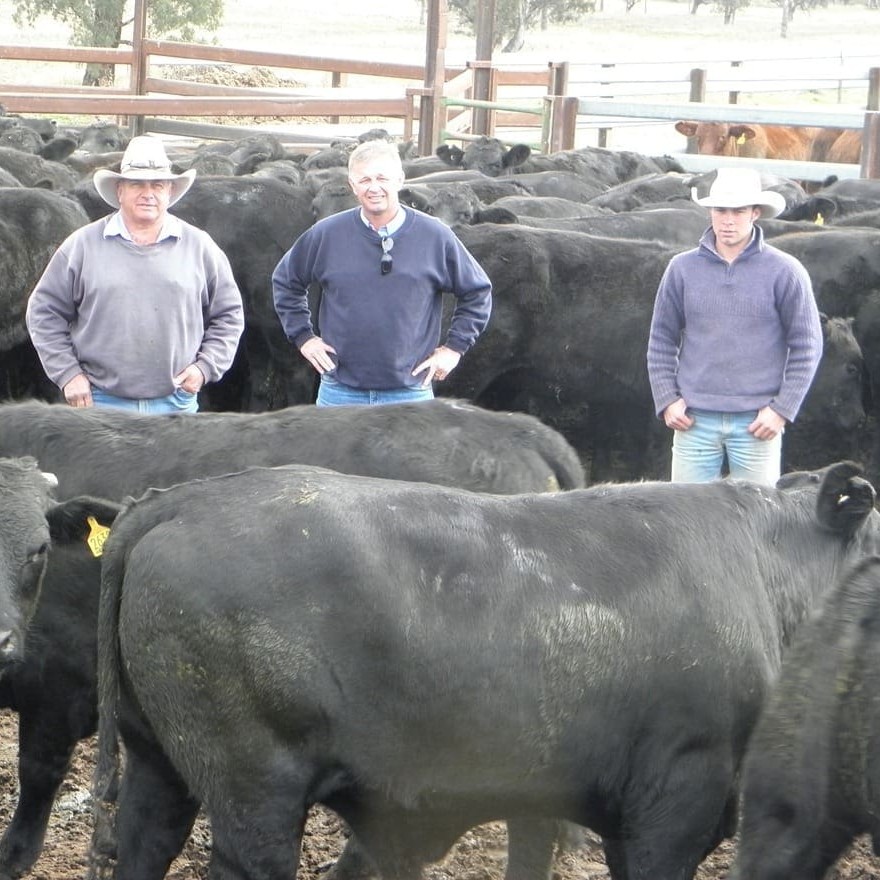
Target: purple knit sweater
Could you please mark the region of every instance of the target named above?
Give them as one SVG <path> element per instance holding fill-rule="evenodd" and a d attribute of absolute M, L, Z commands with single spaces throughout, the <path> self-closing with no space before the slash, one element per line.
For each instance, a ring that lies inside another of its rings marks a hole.
<path fill-rule="evenodd" d="M 745 412 L 769 406 L 789 422 L 794 420 L 810 386 L 822 354 L 823 335 L 810 279 L 800 261 L 766 243 L 758 226 L 753 239 L 743 252 L 729 264 L 717 253 L 711 228 L 704 233 L 697 248 L 674 256 L 662 277 L 655 302 L 647 355 L 649 377 L 657 416 L 680 396 L 690 408 L 719 412 Z"/>

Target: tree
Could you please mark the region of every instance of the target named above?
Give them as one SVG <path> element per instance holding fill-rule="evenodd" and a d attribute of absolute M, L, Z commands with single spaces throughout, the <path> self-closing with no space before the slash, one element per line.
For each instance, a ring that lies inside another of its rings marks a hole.
<path fill-rule="evenodd" d="M 782 14 L 780 30 L 780 36 L 785 39 L 788 35 L 788 26 L 796 10 L 809 10 L 821 6 L 823 7 L 828 5 L 827 0 L 774 0 L 782 8 Z"/>
<path fill-rule="evenodd" d="M 595 11 L 595 0 L 495 0 L 495 48 L 503 45 L 502 52 L 518 51 L 524 44 L 526 31 L 531 28 L 546 26 L 548 22 L 564 23 L 574 21 L 584 14 Z M 448 6 L 463 26 L 471 30 L 474 28 L 476 5 L 481 0 L 448 0 Z"/>
<path fill-rule="evenodd" d="M 105 48 L 116 48 L 123 43 L 123 29 L 132 22 L 131 11 L 126 9 L 126 0 L 15 0 L 14 19 L 18 25 L 32 26 L 40 15 L 46 14 L 65 23 L 72 29 L 72 45 Z M 219 27 L 223 10 L 223 0 L 148 0 L 147 19 L 147 32 L 150 37 L 190 41 L 195 39 L 197 27 L 212 31 Z M 104 64 L 88 64 L 83 79 L 83 85 L 107 85 L 113 82 L 113 66 Z"/>

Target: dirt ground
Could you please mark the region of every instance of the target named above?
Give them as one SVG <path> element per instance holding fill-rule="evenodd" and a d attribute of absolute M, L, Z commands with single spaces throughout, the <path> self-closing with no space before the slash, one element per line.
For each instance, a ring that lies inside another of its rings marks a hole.
<path fill-rule="evenodd" d="M 85 880 L 91 825 L 90 787 L 94 739 L 79 744 L 73 765 L 56 801 L 42 857 L 28 877 L 32 880 Z M 503 824 L 493 823 L 473 830 L 460 840 L 443 861 L 425 870 L 425 880 L 500 880 L 504 873 L 506 837 Z M 316 808 L 308 820 L 298 880 L 318 880 L 336 858 L 344 842 L 344 827 L 332 812 Z M 0 712 L 0 824 L 5 829 L 13 812 L 17 796 L 17 716 L 8 709 Z M 168 880 L 206 880 L 210 842 L 209 825 L 201 817 L 191 838 L 167 875 Z M 575 851 L 557 855 L 553 880 L 605 880 L 608 874 L 600 847 L 588 844 Z M 880 876 L 880 859 L 873 856 L 867 839 L 859 839 L 826 880 L 877 880 Z M 695 880 L 724 880 L 728 875 L 733 853 L 733 844 L 725 843 L 702 864 Z"/>

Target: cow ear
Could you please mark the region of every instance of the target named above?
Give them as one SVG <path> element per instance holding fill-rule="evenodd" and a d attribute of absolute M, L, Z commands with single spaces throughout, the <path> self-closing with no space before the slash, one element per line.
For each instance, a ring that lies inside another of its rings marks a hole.
<path fill-rule="evenodd" d="M 527 144 L 518 144 L 509 149 L 503 156 L 503 166 L 506 168 L 511 168 L 522 164 L 530 157 L 531 149 Z"/>
<path fill-rule="evenodd" d="M 410 187 L 404 187 L 399 190 L 398 197 L 403 204 L 423 212 L 424 213 L 429 213 L 429 200 L 421 193 Z"/>
<path fill-rule="evenodd" d="M 752 127 L 746 124 L 741 124 L 737 125 L 730 125 L 729 130 L 730 136 L 736 139 L 750 140 L 756 137 L 756 130 Z"/>
<path fill-rule="evenodd" d="M 876 497 L 876 492 L 873 486 L 861 476 L 862 470 L 860 465 L 851 461 L 842 461 L 828 468 L 819 491 L 817 502 L 817 515 L 820 523 L 831 530 L 851 537 L 873 510 Z"/>
<path fill-rule="evenodd" d="M 519 220 L 516 214 L 506 208 L 489 206 L 476 212 L 474 216 L 474 223 L 518 224 Z"/>
<path fill-rule="evenodd" d="M 435 154 L 448 165 L 455 167 L 460 167 L 464 154 L 460 148 L 447 144 L 440 144 L 436 149 Z"/>
<path fill-rule="evenodd" d="M 696 122 L 679 121 L 675 125 L 675 130 L 687 137 L 692 137 L 696 136 L 697 126 Z"/>
<path fill-rule="evenodd" d="M 122 505 L 111 501 L 84 496 L 78 497 L 53 505 L 46 514 L 51 536 L 53 542 L 63 544 L 85 540 L 92 528 L 89 522 L 91 518 L 102 526 L 109 527 L 122 509 Z"/>

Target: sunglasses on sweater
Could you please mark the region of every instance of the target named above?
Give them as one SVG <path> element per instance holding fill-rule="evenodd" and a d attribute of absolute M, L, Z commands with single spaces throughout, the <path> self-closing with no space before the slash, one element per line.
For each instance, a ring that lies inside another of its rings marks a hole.
<path fill-rule="evenodd" d="M 386 275 L 391 272 L 393 264 L 391 253 L 394 243 L 393 239 L 389 236 L 385 236 L 381 238 L 381 244 L 383 253 L 380 259 L 380 271 L 382 275 Z"/>

